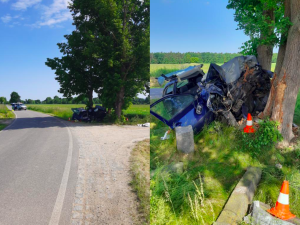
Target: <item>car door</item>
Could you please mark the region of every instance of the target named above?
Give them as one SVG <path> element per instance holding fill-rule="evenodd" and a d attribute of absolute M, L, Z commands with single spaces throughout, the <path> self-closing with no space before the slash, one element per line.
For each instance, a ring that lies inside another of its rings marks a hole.
<path fill-rule="evenodd" d="M 188 94 L 179 94 L 175 95 L 168 95 L 162 98 L 154 103 L 150 106 L 150 113 L 157 118 L 173 129 L 178 126 L 186 126 L 190 125 L 193 127 L 194 133 L 198 132 L 202 129 L 205 124 L 209 124 L 214 118 L 214 114 L 206 107 L 206 102 L 199 98 L 194 95 Z"/>

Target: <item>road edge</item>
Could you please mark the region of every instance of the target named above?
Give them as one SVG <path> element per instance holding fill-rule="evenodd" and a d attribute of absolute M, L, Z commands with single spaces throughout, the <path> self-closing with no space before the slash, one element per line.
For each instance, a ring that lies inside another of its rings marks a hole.
<path fill-rule="evenodd" d="M 15 114 L 14 110 L 10 110 L 14 113 L 15 117 L 11 123 L 3 129 L 1 131 L 0 129 L 0 133 L 5 130 L 9 128 L 9 127 L 13 125 L 18 118 L 16 112 Z M 7 106 L 6 105 L 6 107 L 7 107 Z"/>

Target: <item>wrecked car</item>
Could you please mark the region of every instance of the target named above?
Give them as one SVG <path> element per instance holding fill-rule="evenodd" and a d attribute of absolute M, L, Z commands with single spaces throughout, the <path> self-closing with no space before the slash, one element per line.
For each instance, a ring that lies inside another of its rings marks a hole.
<path fill-rule="evenodd" d="M 73 108 L 71 109 L 73 112 L 72 120 L 75 120 L 87 122 L 95 121 L 99 122 L 103 120 L 103 119 L 106 115 L 106 108 L 99 105 L 94 106 L 96 107 L 82 108 Z"/>
<path fill-rule="evenodd" d="M 208 124 L 217 119 L 232 125 L 237 125 L 237 121 L 247 117 L 248 112 L 255 116 L 263 111 L 267 102 L 271 86 L 271 79 L 274 74 L 270 71 L 264 70 L 259 64 L 255 56 L 239 56 L 220 66 L 211 62 L 208 72 L 204 75 L 201 65 L 188 68 L 184 70 L 176 71 L 166 75 L 161 75 L 157 80 L 161 85 L 165 80 L 168 81 L 163 90 L 163 97 L 150 106 L 150 113 L 173 129 L 178 126 L 186 126 L 191 125 L 195 133 L 199 132 L 205 124 Z"/>

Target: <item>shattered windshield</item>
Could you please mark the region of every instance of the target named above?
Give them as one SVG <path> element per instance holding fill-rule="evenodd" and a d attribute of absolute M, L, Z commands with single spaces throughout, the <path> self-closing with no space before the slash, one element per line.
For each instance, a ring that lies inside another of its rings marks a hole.
<path fill-rule="evenodd" d="M 174 95 L 176 96 L 171 96 L 167 98 L 166 98 L 157 104 L 152 107 L 151 110 L 152 111 L 165 119 L 169 121 L 170 120 L 180 113 L 180 112 L 192 103 L 193 103 L 194 99 L 195 98 L 191 95 Z"/>

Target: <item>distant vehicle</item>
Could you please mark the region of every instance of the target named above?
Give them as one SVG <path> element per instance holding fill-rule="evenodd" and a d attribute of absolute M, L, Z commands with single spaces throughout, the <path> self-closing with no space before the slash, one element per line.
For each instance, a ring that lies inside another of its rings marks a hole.
<path fill-rule="evenodd" d="M 12 109 L 15 110 L 27 110 L 27 106 L 26 106 L 22 103 L 12 103 L 11 106 L 12 104 Z"/>
<path fill-rule="evenodd" d="M 199 132 L 205 124 L 209 124 L 216 119 L 226 122 L 231 125 L 236 125 L 239 119 L 246 118 L 248 112 L 255 116 L 264 110 L 266 105 L 271 87 L 272 72 L 262 69 L 255 56 L 239 56 L 220 66 L 213 63 L 211 64 L 207 74 L 204 74 L 200 66 L 194 67 L 189 67 L 184 70 L 176 71 L 166 75 L 161 75 L 158 79 L 159 84 L 163 84 L 164 80 L 169 81 L 165 86 L 163 92 L 163 97 L 150 106 L 150 113 L 173 129 L 178 126 L 186 126 L 191 125 L 195 133 Z"/>

